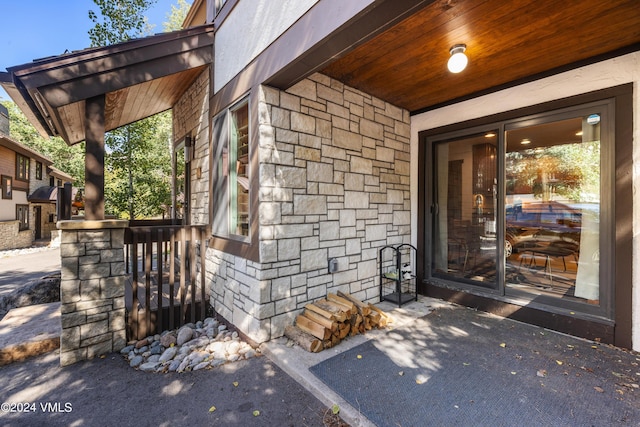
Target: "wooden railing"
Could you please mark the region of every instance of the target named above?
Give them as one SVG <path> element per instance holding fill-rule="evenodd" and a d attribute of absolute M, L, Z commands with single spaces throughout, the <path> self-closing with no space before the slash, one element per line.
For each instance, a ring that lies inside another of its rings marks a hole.
<path fill-rule="evenodd" d="M 206 315 L 207 299 L 205 281 L 205 259 L 206 237 L 205 226 L 201 225 L 184 226 L 174 221 L 131 221 L 129 228 L 125 232 L 125 244 L 126 268 L 129 278 L 126 288 L 125 300 L 127 311 L 127 340 L 137 339 L 179 327 L 186 323 L 204 319 Z"/>

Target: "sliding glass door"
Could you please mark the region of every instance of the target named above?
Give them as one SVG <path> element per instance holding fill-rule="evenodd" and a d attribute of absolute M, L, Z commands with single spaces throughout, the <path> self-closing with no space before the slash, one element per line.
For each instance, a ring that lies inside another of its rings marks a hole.
<path fill-rule="evenodd" d="M 437 143 L 434 150 L 433 229 L 432 272 L 434 276 L 458 280 L 482 287 L 495 289 L 498 283 L 497 274 L 496 215 L 498 211 L 497 200 L 497 130 L 457 138 Z"/>
<path fill-rule="evenodd" d="M 602 168 L 601 131 L 602 115 L 597 109 L 557 120 L 519 123 L 507 126 L 505 133 L 505 208 L 506 288 L 523 290 L 531 293 L 598 304 L 600 299 L 599 266 L 600 261 L 601 183 Z"/>
<path fill-rule="evenodd" d="M 429 238 L 428 263 L 430 277 L 464 289 L 476 289 L 500 296 L 529 300 L 592 313 L 603 313 L 602 300 L 611 301 L 610 286 L 601 279 L 603 263 L 611 264 L 611 251 L 601 250 L 611 244 L 613 232 L 611 207 L 613 203 L 612 188 L 613 155 L 609 103 L 596 104 L 496 123 L 490 127 L 439 135 L 428 139 L 430 172 L 428 182 Z"/>

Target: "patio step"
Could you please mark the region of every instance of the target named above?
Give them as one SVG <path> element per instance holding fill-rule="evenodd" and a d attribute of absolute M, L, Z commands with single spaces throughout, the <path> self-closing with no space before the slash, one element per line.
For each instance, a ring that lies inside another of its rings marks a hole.
<path fill-rule="evenodd" d="M 60 302 L 55 302 L 11 309 L 0 322 L 0 366 L 56 350 L 60 345 L 61 324 L 60 317 Z"/>

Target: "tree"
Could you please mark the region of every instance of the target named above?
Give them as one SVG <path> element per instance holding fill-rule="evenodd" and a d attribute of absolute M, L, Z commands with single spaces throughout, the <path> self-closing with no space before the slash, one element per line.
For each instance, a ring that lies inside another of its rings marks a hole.
<path fill-rule="evenodd" d="M 185 0 L 178 0 L 177 5 L 171 5 L 171 12 L 166 14 L 167 21 L 163 23 L 163 31 L 168 32 L 180 30 L 188 12 L 191 6 L 192 5 Z"/>
<path fill-rule="evenodd" d="M 107 213 L 130 218 L 136 218 L 156 216 L 163 213 L 163 208 L 171 202 L 171 165 L 169 157 L 168 142 L 171 136 L 171 128 L 170 113 L 166 112 L 107 133 L 105 142 L 109 149 L 105 167 L 105 209 Z"/>
<path fill-rule="evenodd" d="M 42 137 L 13 102 L 7 101 L 2 101 L 2 104 L 9 110 L 10 126 L 10 136 L 15 140 L 33 149 L 53 161 L 53 165 L 58 169 L 72 176 L 74 179 L 73 185 L 77 187 L 84 187 L 84 142 L 69 147 L 60 137 L 46 138 Z"/>
<path fill-rule="evenodd" d="M 144 14 L 157 0 L 94 0 L 94 2 L 100 9 L 100 15 L 92 10 L 88 12 L 90 20 L 95 23 L 94 27 L 88 32 L 92 47 L 105 46 L 121 42 L 147 34 L 151 34 L 151 28 Z"/>
<path fill-rule="evenodd" d="M 171 113 L 167 112 L 121 127 L 105 134 L 105 143 L 107 151 L 105 158 L 105 213 L 131 219 L 156 216 L 164 212 L 164 208 L 171 203 L 171 156 L 169 143 L 171 136 Z M 93 0 L 100 9 L 101 22 L 97 13 L 90 11 L 89 16 L 96 25 L 88 32 L 93 46 L 104 45 L 121 42 L 148 34 L 150 28 L 143 14 L 156 0 Z M 183 6 L 172 10 L 171 16 L 179 17 Z"/>

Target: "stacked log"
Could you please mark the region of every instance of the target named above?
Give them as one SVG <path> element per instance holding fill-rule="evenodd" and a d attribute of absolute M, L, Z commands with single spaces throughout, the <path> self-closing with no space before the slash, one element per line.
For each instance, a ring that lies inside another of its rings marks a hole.
<path fill-rule="evenodd" d="M 390 321 L 390 317 L 380 309 L 371 304 L 363 302 L 349 294 L 338 291 L 337 295 L 330 293 L 325 298 L 306 305 L 303 313 L 296 317 L 296 325 L 285 327 L 285 335 L 306 350 L 314 353 L 334 346 L 347 337 L 363 333 L 374 328 L 385 328 Z"/>

